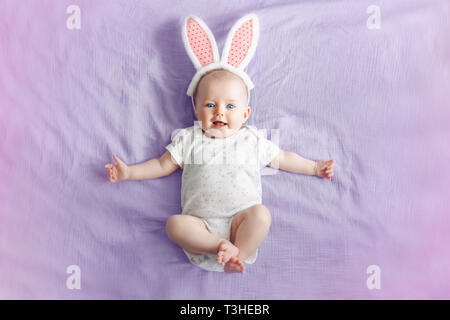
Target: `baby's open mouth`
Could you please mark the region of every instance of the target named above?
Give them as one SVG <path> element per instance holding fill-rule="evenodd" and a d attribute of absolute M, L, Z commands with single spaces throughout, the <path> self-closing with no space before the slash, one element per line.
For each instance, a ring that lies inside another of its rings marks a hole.
<path fill-rule="evenodd" d="M 216 126 L 222 126 L 226 125 L 226 123 L 221 121 L 215 121 L 212 123 Z"/>

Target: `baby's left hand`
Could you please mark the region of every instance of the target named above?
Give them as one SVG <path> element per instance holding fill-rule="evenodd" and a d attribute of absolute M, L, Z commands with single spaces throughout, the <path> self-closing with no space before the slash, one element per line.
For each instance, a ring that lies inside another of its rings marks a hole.
<path fill-rule="evenodd" d="M 328 160 L 326 161 L 320 161 L 316 162 L 315 171 L 315 175 L 326 178 L 330 180 L 333 175 L 334 160 Z"/>

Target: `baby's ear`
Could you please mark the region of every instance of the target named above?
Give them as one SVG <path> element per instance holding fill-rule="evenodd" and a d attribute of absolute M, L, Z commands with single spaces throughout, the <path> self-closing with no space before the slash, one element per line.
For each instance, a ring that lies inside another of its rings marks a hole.
<path fill-rule="evenodd" d="M 244 114 L 244 121 L 245 123 L 248 119 L 251 113 L 251 109 L 249 105 L 247 108 L 247 110 Z"/>

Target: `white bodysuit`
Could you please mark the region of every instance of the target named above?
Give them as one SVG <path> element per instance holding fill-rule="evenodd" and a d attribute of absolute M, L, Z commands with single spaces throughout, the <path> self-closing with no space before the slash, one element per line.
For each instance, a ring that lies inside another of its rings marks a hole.
<path fill-rule="evenodd" d="M 182 189 L 181 196 L 182 214 L 188 214 L 200 218 L 205 224 L 211 233 L 229 240 L 232 219 L 235 214 L 256 204 L 262 204 L 261 174 L 260 170 L 269 164 L 278 154 L 280 150 L 276 144 L 267 139 L 253 126 L 243 126 L 231 136 L 224 138 L 212 138 L 205 135 L 197 120 L 194 126 L 182 129 L 173 137 L 172 142 L 165 147 L 171 154 L 176 163 L 182 168 Z M 184 250 L 190 261 L 201 268 L 212 271 L 224 271 L 223 266 L 217 262 L 217 254 L 191 254 Z M 257 257 L 258 249 L 254 254 L 246 259 L 244 263 L 253 264 Z"/>

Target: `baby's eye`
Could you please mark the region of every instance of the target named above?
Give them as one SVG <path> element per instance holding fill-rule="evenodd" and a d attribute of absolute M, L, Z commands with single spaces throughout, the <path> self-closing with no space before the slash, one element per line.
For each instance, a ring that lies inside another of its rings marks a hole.
<path fill-rule="evenodd" d="M 209 103 L 205 105 L 207 106 L 206 107 L 210 108 L 215 106 L 214 105 L 213 103 Z"/>
<path fill-rule="evenodd" d="M 232 109 L 236 107 L 235 106 L 231 104 L 228 104 L 227 107 L 228 109 Z"/>

